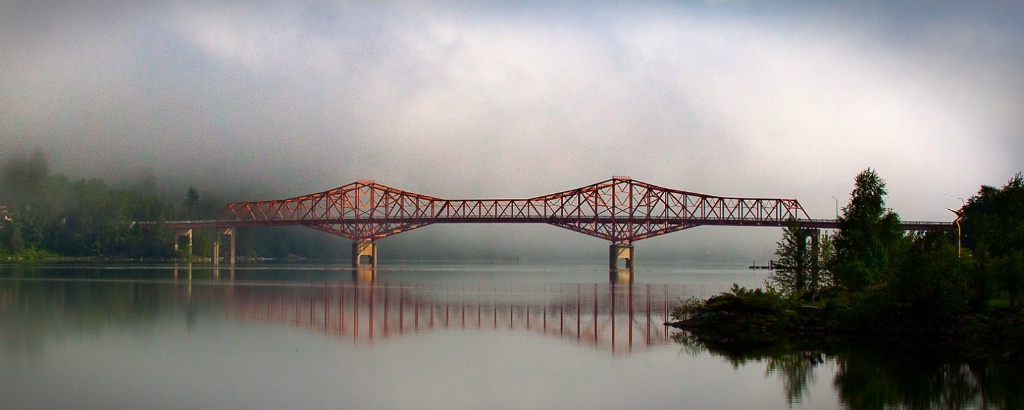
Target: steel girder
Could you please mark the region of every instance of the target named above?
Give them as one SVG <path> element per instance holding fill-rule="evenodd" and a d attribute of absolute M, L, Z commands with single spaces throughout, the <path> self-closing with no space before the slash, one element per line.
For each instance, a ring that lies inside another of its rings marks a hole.
<path fill-rule="evenodd" d="M 281 200 L 229 203 L 224 210 L 229 219 L 251 226 L 301 225 L 360 241 L 372 241 L 434 223 L 545 223 L 619 243 L 627 243 L 701 225 L 759 225 L 782 226 L 789 219 L 810 219 L 796 199 L 721 197 L 665 188 L 624 177 L 614 177 L 608 180 L 571 190 L 528 199 L 444 199 L 400 190 L 370 181 L 359 181 L 327 191 Z"/>

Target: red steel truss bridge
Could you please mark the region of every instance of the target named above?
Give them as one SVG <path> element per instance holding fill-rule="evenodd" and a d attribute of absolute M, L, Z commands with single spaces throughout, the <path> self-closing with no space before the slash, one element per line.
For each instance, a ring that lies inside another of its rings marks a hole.
<path fill-rule="evenodd" d="M 797 200 L 791 199 L 719 197 L 666 188 L 622 177 L 614 178 L 575 189 L 527 199 L 446 199 L 400 190 L 370 181 L 360 181 L 323 192 L 280 200 L 229 203 L 225 209 L 226 216 L 237 225 L 252 226 L 302 225 L 348 238 L 358 242 L 370 242 L 435 223 L 545 223 L 618 243 L 629 243 L 651 237 L 702 225 L 747 225 L 784 226 L 788 219 L 810 220 Z"/>
<path fill-rule="evenodd" d="M 782 227 L 793 218 L 809 229 L 838 228 L 837 220 L 811 219 L 796 199 L 724 197 L 667 188 L 623 177 L 613 177 L 608 180 L 570 190 L 524 199 L 446 199 L 397 189 L 371 181 L 359 181 L 323 192 L 277 200 L 229 203 L 224 210 L 225 218 L 217 221 L 181 221 L 169 223 L 177 232 L 191 236 L 191 228 L 212 228 L 218 230 L 213 242 L 213 255 L 219 255 L 219 234 L 230 234 L 232 243 L 228 258 L 234 263 L 234 227 L 303 226 L 353 239 L 353 268 L 365 263 L 376 266 L 376 240 L 436 223 L 544 223 L 611 241 L 610 265 L 614 270 L 619 260 L 625 260 L 629 272 L 634 267 L 632 242 L 702 225 L 757 226 Z M 904 228 L 910 230 L 946 229 L 952 224 L 942 222 L 903 222 Z"/>

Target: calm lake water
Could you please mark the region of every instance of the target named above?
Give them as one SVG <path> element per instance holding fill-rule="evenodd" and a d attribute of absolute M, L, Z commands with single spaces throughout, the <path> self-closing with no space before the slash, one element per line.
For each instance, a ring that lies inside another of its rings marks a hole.
<path fill-rule="evenodd" d="M 747 270 L 743 264 L 641 266 L 632 285 L 611 284 L 604 266 L 577 264 L 413 264 L 381 267 L 373 281 L 336 263 L 246 265 L 215 270 L 209 265 L 0 265 L 0 409 L 276 409 L 280 408 L 425 409 L 515 409 L 640 408 L 649 409 L 1024 408 L 1024 371 L 1018 366 L 1001 363 L 962 363 L 918 352 L 914 354 L 847 347 L 818 351 L 719 353 L 686 343 L 682 333 L 662 325 L 680 298 L 706 297 L 727 289 L 733 283 L 753 288 L 761 285 L 767 272 Z"/>

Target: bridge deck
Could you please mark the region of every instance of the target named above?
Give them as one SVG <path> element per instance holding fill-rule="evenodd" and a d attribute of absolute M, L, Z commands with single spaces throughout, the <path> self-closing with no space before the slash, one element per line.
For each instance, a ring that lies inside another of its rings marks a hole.
<path fill-rule="evenodd" d="M 308 226 L 324 224 L 391 224 L 414 223 L 414 219 L 389 218 L 360 221 L 338 219 L 331 219 L 319 221 L 283 220 L 262 221 L 252 220 L 229 220 L 168 221 L 167 225 L 176 230 L 257 227 L 290 226 Z M 707 226 L 747 226 L 780 227 L 786 226 L 786 221 L 738 221 L 717 219 L 691 220 L 653 218 L 645 220 L 624 221 L 620 219 L 596 218 L 600 223 L 625 223 L 629 222 L 634 224 L 651 223 L 684 225 L 688 227 Z M 437 218 L 433 223 L 470 224 L 491 223 L 501 224 L 508 223 L 529 223 L 558 224 L 580 221 L 567 218 L 556 220 L 541 218 Z M 952 222 L 921 221 L 905 221 L 900 224 L 906 231 L 924 231 L 955 228 Z M 822 229 L 839 229 L 838 219 L 799 219 L 798 221 L 803 227 Z M 586 221 L 594 221 L 595 218 L 587 218 Z M 150 222 L 147 226 L 156 225 Z"/>
<path fill-rule="evenodd" d="M 234 223 L 210 222 L 212 226 L 306 226 L 349 238 L 358 242 L 368 242 L 435 223 L 545 223 L 619 243 L 628 243 L 702 225 L 779 227 L 794 219 L 802 221 L 804 226 L 825 229 L 839 227 L 836 220 L 812 220 L 796 199 L 723 197 L 661 187 L 625 177 L 614 177 L 608 180 L 570 190 L 524 199 L 446 199 L 400 190 L 370 181 L 360 181 L 323 192 L 279 200 L 230 203 L 225 208 L 225 213 Z M 910 230 L 940 229 L 944 223 L 908 222 L 903 225 Z"/>
<path fill-rule="evenodd" d="M 281 200 L 230 203 L 225 208 L 226 219 L 199 221 L 172 221 L 167 224 L 177 232 L 199 229 L 229 229 L 247 227 L 302 226 L 353 239 L 353 268 L 361 267 L 365 257 L 370 267 L 376 267 L 376 240 L 435 223 L 462 224 L 501 223 L 544 223 L 611 241 L 609 263 L 613 274 L 620 260 L 626 260 L 631 282 L 633 263 L 633 242 L 647 238 L 699 226 L 748 226 L 781 227 L 796 219 L 805 228 L 838 229 L 839 221 L 835 219 L 811 219 L 796 199 L 722 197 L 666 188 L 622 176 L 571 190 L 525 199 L 444 199 L 400 190 L 370 181 L 360 181 L 327 191 Z M 953 223 L 941 222 L 910 221 L 901 223 L 904 229 L 913 231 L 950 229 Z M 219 235 L 214 235 L 212 254 L 219 255 Z M 234 263 L 234 234 L 230 242 L 229 260 Z"/>

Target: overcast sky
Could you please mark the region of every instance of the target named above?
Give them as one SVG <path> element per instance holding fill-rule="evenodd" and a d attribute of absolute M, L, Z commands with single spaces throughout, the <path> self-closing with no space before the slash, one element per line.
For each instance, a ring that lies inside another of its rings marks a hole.
<path fill-rule="evenodd" d="M 797 198 L 814 218 L 830 217 L 847 202 L 855 174 L 871 166 L 888 182 L 888 204 L 906 220 L 952 220 L 950 211 L 984 184 L 1001 185 L 1024 167 L 1024 3 L 1018 2 L 793 2 L 549 2 L 285 1 L 0 1 L 0 141 L 4 151 L 42 148 L 50 152 L 53 170 L 75 177 L 113 177 L 148 169 L 201 186 L 251 186 L 262 180 L 274 194 L 290 196 L 324 190 L 361 178 L 440 197 L 532 197 L 624 175 L 658 185 L 717 195 Z"/>

